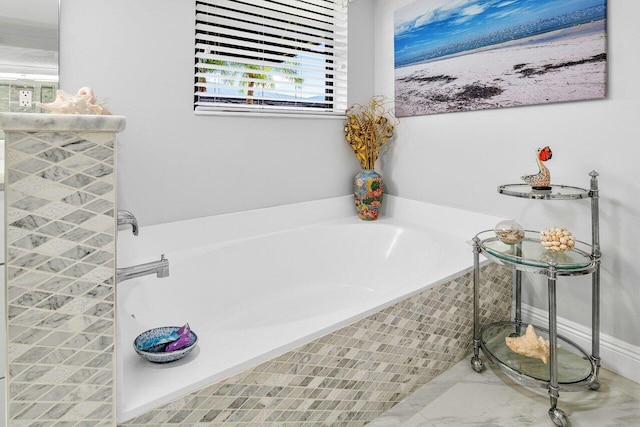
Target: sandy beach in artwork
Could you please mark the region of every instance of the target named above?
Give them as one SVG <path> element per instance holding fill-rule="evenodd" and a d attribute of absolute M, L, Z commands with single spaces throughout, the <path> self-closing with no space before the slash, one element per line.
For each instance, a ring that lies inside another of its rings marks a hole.
<path fill-rule="evenodd" d="M 401 68 L 395 69 L 395 86 L 396 116 L 401 117 L 448 112 L 507 107 L 522 105 L 600 98 L 605 96 L 606 80 L 606 40 L 603 20 L 509 42 Z"/>

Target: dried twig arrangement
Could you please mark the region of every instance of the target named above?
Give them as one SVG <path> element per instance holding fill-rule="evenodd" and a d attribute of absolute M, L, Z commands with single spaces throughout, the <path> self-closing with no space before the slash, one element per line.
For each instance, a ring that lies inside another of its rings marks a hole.
<path fill-rule="evenodd" d="M 397 120 L 391 111 L 384 108 L 385 98 L 381 96 L 373 96 L 368 105 L 355 104 L 346 111 L 347 122 L 344 129 L 346 134 L 346 139 L 349 143 L 361 165 L 362 169 L 374 169 L 376 161 L 378 157 L 380 148 L 393 137 Z"/>

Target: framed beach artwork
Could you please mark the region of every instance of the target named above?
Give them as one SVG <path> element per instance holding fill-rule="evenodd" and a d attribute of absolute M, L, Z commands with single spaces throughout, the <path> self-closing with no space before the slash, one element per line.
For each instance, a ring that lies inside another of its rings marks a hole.
<path fill-rule="evenodd" d="M 394 15 L 395 114 L 399 117 L 581 100 L 603 98 L 606 92 L 606 0 L 417 0 L 397 10 Z"/>

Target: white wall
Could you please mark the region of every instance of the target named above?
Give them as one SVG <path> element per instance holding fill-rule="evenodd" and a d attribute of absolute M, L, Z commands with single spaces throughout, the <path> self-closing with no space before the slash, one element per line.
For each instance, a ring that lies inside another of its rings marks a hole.
<path fill-rule="evenodd" d="M 110 112 L 127 117 L 127 129 L 118 136 L 118 208 L 131 210 L 143 225 L 345 195 L 351 193 L 352 177 L 358 170 L 358 164 L 344 139 L 342 119 L 255 118 L 220 116 L 195 116 L 192 110 L 193 96 L 194 0 L 61 0 L 61 88 L 71 93 L 83 86 L 92 86 L 98 98 L 106 101 Z M 373 1 L 359 0 L 350 7 L 350 25 L 351 43 L 349 57 L 349 103 L 366 101 L 373 93 Z"/>
<path fill-rule="evenodd" d="M 636 312 L 640 306 L 640 190 L 640 182 L 637 171 L 640 158 L 640 81 L 637 77 L 640 61 L 635 41 L 640 40 L 640 29 L 635 18 L 640 15 L 640 2 L 624 0 L 608 0 L 608 97 L 604 100 L 403 118 L 399 126 L 397 139 L 383 160 L 383 173 L 388 190 L 398 196 L 512 218 L 531 229 L 554 225 L 566 225 L 579 239 L 590 241 L 589 201 L 532 201 L 498 195 L 496 186 L 519 181 L 520 175 L 536 172 L 535 149 L 549 144 L 555 154 L 548 164 L 554 183 L 589 187 L 588 173 L 595 168 L 600 174 L 600 209 L 602 253 L 602 332 L 636 346 L 640 344 Z M 411 0 L 376 0 L 376 92 L 393 97 L 393 11 L 408 4 Z M 588 277 L 562 279 L 559 283 L 558 312 L 560 316 L 591 327 L 590 309 L 591 283 Z M 524 288 L 525 303 L 546 309 L 546 284 L 535 279 L 535 284 Z"/>
<path fill-rule="evenodd" d="M 61 87 L 71 92 L 84 85 L 94 86 L 98 97 L 106 100 L 112 113 L 127 115 L 127 128 L 119 139 L 119 207 L 133 211 L 143 225 L 350 194 L 352 176 L 359 168 L 343 137 L 341 120 L 326 120 L 193 116 L 192 106 L 193 1 L 180 0 L 63 0 L 61 34 Z M 534 149 L 548 143 L 555 153 L 550 166 L 554 182 L 586 187 L 592 168 L 601 173 L 602 309 L 602 332 L 636 346 L 640 345 L 635 312 L 640 305 L 639 278 L 640 205 L 636 166 L 639 156 L 640 81 L 635 77 L 640 61 L 634 41 L 640 40 L 640 29 L 632 18 L 640 15 L 640 1 L 609 0 L 609 95 L 603 100 L 404 118 L 398 128 L 398 137 L 380 162 L 389 193 L 403 197 L 513 218 L 533 230 L 552 224 L 567 225 L 579 239 L 590 241 L 589 202 L 539 202 L 500 196 L 496 191 L 497 185 L 517 181 L 522 174 L 535 172 Z M 349 103 L 366 101 L 373 92 L 393 97 L 393 11 L 412 0 L 358 0 L 350 4 Z M 584 277 L 561 280 L 559 288 L 559 316 L 590 327 L 590 279 Z M 538 280 L 533 286 L 525 286 L 525 303 L 546 308 L 546 286 Z"/>

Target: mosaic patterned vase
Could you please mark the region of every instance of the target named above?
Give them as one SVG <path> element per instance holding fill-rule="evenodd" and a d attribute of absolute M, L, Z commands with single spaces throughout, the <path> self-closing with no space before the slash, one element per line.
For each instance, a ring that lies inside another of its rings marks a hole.
<path fill-rule="evenodd" d="M 378 217 L 379 211 L 382 201 L 383 193 L 384 189 L 382 176 L 374 170 L 363 170 L 354 177 L 354 190 L 356 210 L 360 219 L 367 221 L 376 220 Z"/>

